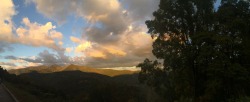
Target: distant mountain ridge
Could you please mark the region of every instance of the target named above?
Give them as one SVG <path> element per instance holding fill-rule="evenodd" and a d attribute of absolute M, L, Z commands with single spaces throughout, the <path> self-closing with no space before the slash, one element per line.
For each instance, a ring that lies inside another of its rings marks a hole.
<path fill-rule="evenodd" d="M 29 67 L 20 69 L 13 69 L 8 71 L 9 73 L 18 75 L 26 73 L 35 72 L 33 71 L 40 73 L 51 73 L 55 72 L 70 71 L 76 71 L 78 70 L 83 72 L 96 73 L 109 76 L 113 77 L 114 76 L 130 74 L 138 73 L 138 71 L 122 70 L 115 70 L 110 68 L 110 69 L 93 68 L 88 67 L 84 66 L 80 66 L 71 64 L 72 65 L 64 66 L 56 65 L 46 66 L 42 65 L 42 66 Z"/>

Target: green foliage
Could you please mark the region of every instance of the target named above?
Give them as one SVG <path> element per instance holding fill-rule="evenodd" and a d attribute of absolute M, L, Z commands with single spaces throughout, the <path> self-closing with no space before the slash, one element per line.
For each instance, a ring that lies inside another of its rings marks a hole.
<path fill-rule="evenodd" d="M 250 97 L 244 96 L 246 97 L 242 97 L 242 95 L 240 98 L 235 101 L 238 102 L 249 102 L 250 101 Z"/>
<path fill-rule="evenodd" d="M 164 59 L 163 67 L 162 69 L 157 61 L 153 62 L 147 59 L 142 63 L 137 66 L 142 68 L 139 77 L 140 82 L 144 83 L 152 87 L 157 92 L 164 97 L 170 102 L 180 102 L 184 101 L 203 102 L 224 102 L 229 100 L 227 99 L 239 99 L 239 97 L 243 95 L 250 96 L 250 61 L 250 44 L 249 40 L 250 26 L 250 2 L 245 0 L 222 0 L 220 7 L 214 8 L 215 0 L 208 0 L 204 1 L 198 0 L 161 0 L 160 2 L 159 9 L 153 13 L 155 19 L 146 21 L 146 24 L 149 30 L 148 32 L 154 35 L 158 35 L 157 39 L 153 44 L 153 54 L 159 59 Z"/>

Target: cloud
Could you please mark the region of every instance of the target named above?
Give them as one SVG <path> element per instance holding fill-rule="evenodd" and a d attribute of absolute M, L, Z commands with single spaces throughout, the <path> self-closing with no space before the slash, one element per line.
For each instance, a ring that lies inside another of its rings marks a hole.
<path fill-rule="evenodd" d="M 15 67 L 16 65 L 14 63 L 4 62 L 0 62 L 1 65 L 4 66 L 11 66 Z"/>
<path fill-rule="evenodd" d="M 9 55 L 11 56 L 6 56 L 3 58 L 8 59 L 14 59 L 12 60 L 17 59 L 19 59 L 17 57 L 13 56 Z"/>
<path fill-rule="evenodd" d="M 30 59 L 28 58 L 20 58 L 13 56 L 11 57 L 13 58 L 9 58 L 5 57 L 6 59 L 10 59 L 6 62 L 0 62 L 3 67 L 7 69 L 15 69 L 29 67 L 34 66 L 38 66 L 43 64 L 39 63 L 29 62 L 29 60 L 27 61 L 24 59 Z"/>
<path fill-rule="evenodd" d="M 105 43 L 107 44 L 99 43 L 93 43 L 88 45 L 90 46 L 86 46 L 88 41 L 86 41 L 79 39 L 78 45 L 75 50 L 76 52 L 81 53 L 85 56 L 84 64 L 88 66 L 99 67 L 109 67 L 130 66 L 134 66 L 136 65 L 146 58 L 154 58 L 151 51 L 152 51 L 152 44 L 153 40 L 150 35 L 145 32 L 146 28 L 140 26 L 136 27 L 130 26 L 126 31 L 121 34 L 120 39 L 118 39 L 117 43 Z"/>
<path fill-rule="evenodd" d="M 119 70 L 125 70 L 136 71 L 140 71 L 141 69 L 135 66 L 131 66 L 133 67 L 114 67 L 108 68 L 104 68 L 102 69 L 106 69 Z"/>
<path fill-rule="evenodd" d="M 98 58 L 103 59 L 107 59 L 107 55 L 103 54 L 105 53 L 99 50 L 92 49 L 89 51 L 85 52 L 85 54 L 89 57 Z"/>
<path fill-rule="evenodd" d="M 9 45 L 8 43 L 2 42 L 0 40 L 0 53 L 2 53 L 6 51 L 13 51 L 14 48 Z"/>
<path fill-rule="evenodd" d="M 14 8 L 14 4 L 13 4 L 12 0 L 0 0 L 1 3 L 0 4 L 1 13 L 0 14 L 0 32 L 1 30 L 0 35 L 0 41 L 5 40 L 12 40 L 12 32 L 13 24 L 11 20 L 12 16 L 14 16 L 16 13 Z"/>
<path fill-rule="evenodd" d="M 33 59 L 35 58 L 20 58 L 12 56 L 8 56 L 4 58 L 9 60 L 12 61 L 7 63 L 18 63 L 16 67 L 17 68 L 26 66 L 30 66 L 43 64 L 52 63 L 55 59 L 56 63 L 68 63 L 70 62 L 70 58 L 64 54 L 65 50 L 66 49 L 61 46 L 63 45 L 62 38 L 63 40 L 63 35 L 62 33 L 55 30 L 56 28 L 57 27 L 50 22 L 48 22 L 44 24 L 40 24 L 36 22 L 32 22 L 26 17 L 22 19 L 21 24 L 23 24 L 17 27 L 13 26 L 15 25 L 12 21 L 12 17 L 16 14 L 15 7 L 12 1 L 13 0 L 0 0 L 0 7 L 1 11 L 0 16 L 0 46 L 0 53 L 7 51 L 12 51 L 13 49 L 14 48 L 9 45 L 14 44 L 21 44 L 30 46 L 35 47 L 46 47 L 51 49 L 56 52 L 55 54 L 51 54 L 51 53 L 45 51 L 40 53 L 39 58 Z M 12 64 L 12 66 L 2 62 L 2 64 L 5 64 L 6 68 L 14 67 Z M 53 60 L 48 60 L 51 59 Z"/>
<path fill-rule="evenodd" d="M 92 43 L 92 42 L 77 38 L 78 37 L 70 36 L 70 40 L 75 43 L 78 44 L 76 48 L 75 47 L 75 52 L 78 53 L 84 52 L 85 50 L 91 48 L 93 44 Z"/>
<path fill-rule="evenodd" d="M 79 45 L 75 48 L 75 52 L 78 53 L 83 53 L 87 56 L 99 58 L 106 59 L 107 55 L 105 53 L 111 54 L 119 56 L 125 56 L 126 54 L 127 53 L 121 50 L 121 49 L 116 46 L 108 45 L 102 45 L 97 43 L 93 43 L 89 41 L 80 40 L 80 39 L 73 37 L 71 37 L 72 42 L 77 42 L 78 44 Z"/>
<path fill-rule="evenodd" d="M 64 43 L 62 41 L 59 41 L 58 43 L 61 47 Z"/>
<path fill-rule="evenodd" d="M 14 62 L 19 62 L 17 63 L 23 62 L 21 63 L 25 62 L 26 64 L 29 63 L 37 64 L 42 65 L 40 64 L 47 65 L 58 64 L 62 65 L 65 64 L 69 64 L 70 62 L 69 60 L 71 59 L 67 56 L 63 56 L 65 57 L 60 56 L 60 54 L 56 53 L 50 53 L 49 51 L 45 50 L 41 52 L 36 56 L 28 57 L 23 57 L 9 56 L 5 56 L 4 59 L 12 60 Z"/>
<path fill-rule="evenodd" d="M 62 33 L 58 32 L 54 30 L 50 32 L 51 36 L 52 39 L 56 39 L 61 40 L 63 37 Z"/>
<path fill-rule="evenodd" d="M 126 54 L 127 53 L 114 46 L 107 46 L 103 48 L 108 52 L 108 53 L 119 56 L 125 56 Z"/>
<path fill-rule="evenodd" d="M 71 36 L 70 35 L 70 40 L 75 43 L 81 43 L 81 40 L 78 38 Z"/>
<path fill-rule="evenodd" d="M 15 62 L 19 62 L 17 63 L 24 62 L 37 63 L 41 63 L 39 64 L 43 63 L 43 59 L 35 57 L 36 56 L 28 57 L 18 57 L 10 55 L 9 56 L 5 56 L 4 59 L 12 60 L 12 63 L 14 61 Z"/>
<path fill-rule="evenodd" d="M 127 15 L 131 16 L 131 19 L 132 17 L 134 21 L 139 21 L 137 20 L 143 19 L 143 20 L 152 18 L 152 13 L 158 9 L 158 6 L 160 2 L 160 0 L 120 0 L 122 5 L 126 8 L 125 13 L 130 13 Z"/>
<path fill-rule="evenodd" d="M 3 19 L 9 21 L 10 21 L 12 16 L 16 14 L 14 13 L 16 13 L 14 9 L 14 5 L 12 1 L 13 0 L 0 0 L 1 2 L 0 6 L 1 10 L 1 14 L 0 17 L 2 21 Z"/>
<path fill-rule="evenodd" d="M 54 54 L 50 53 L 46 50 L 42 51 L 44 52 L 39 53 L 38 57 L 39 55 L 38 59 L 42 59 L 38 61 L 41 61 L 41 63 L 48 64 L 58 64 L 60 61 L 58 57 Z"/>
<path fill-rule="evenodd" d="M 79 56 L 73 57 L 66 56 L 62 57 L 60 54 L 56 53 L 52 53 L 47 50 L 41 51 L 38 55 L 29 57 L 26 56 L 22 57 L 18 57 L 10 55 L 11 56 L 3 56 L 5 57 L 3 58 L 8 60 L 8 62 L 0 62 L 1 65 L 5 65 L 3 67 L 8 69 L 12 69 L 23 68 L 32 66 L 47 65 L 55 65 L 53 64 L 64 65 L 72 64 L 83 65 L 84 63 L 84 57 Z M 13 64 L 14 63 L 16 64 Z"/>
<path fill-rule="evenodd" d="M 42 65 L 42 63 L 38 63 L 40 59 L 36 59 L 36 58 L 35 56 L 29 57 L 18 57 L 10 55 L 11 56 L 4 56 L 4 59 L 7 59 L 7 62 L 0 62 L 0 63 L 4 68 L 11 69 L 25 68 L 26 67 L 35 66 Z"/>
<path fill-rule="evenodd" d="M 152 19 L 152 12 L 158 8 L 159 0 L 106 0 L 108 1 L 100 0 L 70 0 L 72 1 L 64 0 L 52 0 L 48 1 L 40 0 L 26 0 L 27 2 L 31 2 L 35 4 L 37 11 L 49 18 L 50 18 L 56 21 L 60 24 L 67 22 L 67 17 L 74 15 L 75 17 L 79 17 L 86 21 L 88 26 L 83 28 L 82 37 L 78 38 L 73 36 L 70 37 L 70 39 L 73 43 L 78 44 L 73 48 L 65 48 L 69 53 L 73 49 L 75 53 L 79 53 L 83 56 L 71 58 L 68 58 L 68 62 L 72 63 L 73 62 L 81 64 L 85 64 L 91 66 L 101 67 L 120 66 L 133 66 L 144 60 L 146 58 L 154 58 L 152 54 L 152 40 L 150 35 L 146 33 L 147 29 L 144 23 L 147 19 Z"/>
<path fill-rule="evenodd" d="M 90 55 L 87 51 L 83 52 L 87 57 L 86 56 L 85 61 L 88 66 L 101 67 L 111 67 L 130 66 L 134 66 L 136 65 L 146 58 L 155 59 L 155 58 L 152 53 L 152 45 L 153 39 L 152 41 L 151 36 L 144 32 L 142 32 L 143 30 L 141 29 L 145 29 L 147 28 L 134 27 L 136 28 L 132 28 L 132 30 L 129 30 L 123 34 L 122 35 L 118 42 L 119 43 L 109 44 L 105 44 L 107 45 L 102 44 L 96 47 L 95 46 L 91 48 L 89 49 L 91 49 L 90 52 L 92 52 L 91 50 L 97 50 L 102 53 L 106 57 L 98 57 L 90 56 Z M 122 52 L 120 53 L 112 53 L 112 52 L 115 48 L 115 51 L 113 52 Z"/>
<path fill-rule="evenodd" d="M 128 25 L 129 25 L 130 20 L 124 16 L 123 11 L 122 13 L 123 8 L 118 0 L 110 0 L 106 1 L 98 0 L 75 0 L 71 1 L 63 0 L 52 0 L 48 2 L 49 1 L 39 0 L 35 0 L 33 1 L 36 5 L 37 10 L 48 17 L 53 19 L 59 22 L 60 23 L 65 22 L 68 15 L 76 15 L 77 17 L 81 17 L 88 22 L 90 26 L 86 28 L 87 39 L 92 42 L 107 43 L 113 42 L 117 41 L 117 38 L 119 38 L 118 34 L 119 34 L 126 30 L 127 26 Z M 112 32 L 114 36 L 110 36 L 108 35 Z"/>
<path fill-rule="evenodd" d="M 64 50 L 64 48 L 62 48 L 62 44 L 64 44 L 59 40 L 62 40 L 63 36 L 62 33 L 59 32 L 55 30 L 56 26 L 52 25 L 52 23 L 51 22 L 47 22 L 47 23 L 43 25 L 36 22 L 32 23 L 28 18 L 23 18 L 22 22 L 24 26 L 21 26 L 16 29 L 15 29 L 12 27 L 10 27 L 10 31 L 6 32 L 5 31 L 1 32 L 0 33 L 1 36 L 0 37 L 1 42 L 5 43 L 6 46 L 7 42 L 9 44 L 14 44 L 18 43 L 19 44 L 28 45 L 36 47 L 41 47 L 41 46 L 50 48 L 56 51 Z M 15 33 L 16 31 L 16 34 L 12 33 L 14 29 Z M 1 29 L 2 29 L 1 25 L 0 28 Z M 11 48 L 9 47 L 8 47 L 9 49 Z M 12 26 L 11 24 L 10 26 Z"/>
<path fill-rule="evenodd" d="M 105 17 L 106 14 L 107 16 L 107 11 L 110 12 L 115 11 L 118 7 L 119 9 L 119 2 L 116 0 L 110 0 L 106 1 L 100 0 L 70 0 L 72 1 L 64 0 L 52 0 L 48 1 L 40 0 L 26 0 L 26 2 L 34 2 L 38 11 L 48 17 L 56 20 L 59 22 L 65 22 L 67 18 L 68 15 L 75 14 L 78 16 L 94 20 L 95 19 L 100 19 Z"/>
<path fill-rule="evenodd" d="M 0 4 L 1 13 L 0 14 L 0 53 L 2 53 L 6 51 L 12 51 L 14 48 L 9 45 L 9 43 L 4 41 L 5 40 L 11 40 L 13 24 L 11 18 L 12 20 L 12 17 L 16 14 L 14 5 L 12 1 L 13 0 L 0 0 L 1 3 Z"/>
<path fill-rule="evenodd" d="M 67 53 L 72 53 L 70 52 L 74 49 L 71 47 L 69 47 L 65 49 Z"/>
<path fill-rule="evenodd" d="M 55 30 L 53 30 L 57 27 L 51 24 L 53 23 L 49 22 L 48 22 L 45 24 L 44 25 L 36 23 L 37 22 L 32 23 L 28 18 L 23 18 L 22 23 L 25 25 L 22 27 L 20 27 L 16 29 L 17 37 L 15 37 L 13 36 L 14 41 L 11 41 L 15 43 L 20 43 L 26 45 L 34 46 L 36 47 L 43 46 L 56 50 L 62 50 L 63 48 L 57 43 L 60 43 L 55 41 L 57 40 L 61 40 L 63 37 L 62 33 L 59 32 Z"/>
<path fill-rule="evenodd" d="M 19 27 L 15 27 L 12 21 L 12 17 L 16 14 L 15 7 L 15 6 L 12 1 L 13 0 L 0 0 L 0 7 L 1 11 L 0 16 L 0 39 L 2 48 L 0 48 L 0 52 L 2 52 L 7 49 L 8 50 L 10 50 L 9 44 L 15 44 L 15 43 L 33 46 L 37 47 L 38 46 L 42 46 L 50 48 L 56 50 L 63 50 L 57 43 L 55 40 L 62 40 L 63 36 L 62 33 L 59 32 L 55 30 L 56 26 L 52 25 L 52 23 L 51 22 L 47 22 L 47 23 L 43 25 L 36 22 L 32 23 L 28 18 L 23 18 L 22 23 L 24 26 Z"/>
<path fill-rule="evenodd" d="M 75 51 L 78 52 L 83 52 L 87 49 L 92 47 L 92 43 L 88 41 L 86 42 L 81 43 L 76 47 Z"/>

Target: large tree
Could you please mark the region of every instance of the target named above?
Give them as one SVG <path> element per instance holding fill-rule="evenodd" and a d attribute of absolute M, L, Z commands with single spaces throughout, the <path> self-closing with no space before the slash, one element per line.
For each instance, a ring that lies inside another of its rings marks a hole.
<path fill-rule="evenodd" d="M 153 44 L 153 54 L 159 59 L 163 59 L 163 67 L 161 67 L 160 63 L 156 61 L 151 61 L 147 59 L 142 63 L 138 65 L 141 69 L 139 76 L 140 82 L 145 83 L 153 88 L 157 92 L 164 97 L 165 97 L 168 102 L 181 101 L 185 102 L 189 101 L 194 102 L 216 102 L 235 101 L 243 96 L 246 97 L 250 95 L 250 68 L 249 64 L 250 56 L 250 2 L 247 0 L 221 0 L 219 8 L 214 6 L 217 0 L 160 0 L 159 9 L 153 13 L 154 19 L 146 21 L 146 24 L 149 30 L 148 32 L 157 38 Z"/>

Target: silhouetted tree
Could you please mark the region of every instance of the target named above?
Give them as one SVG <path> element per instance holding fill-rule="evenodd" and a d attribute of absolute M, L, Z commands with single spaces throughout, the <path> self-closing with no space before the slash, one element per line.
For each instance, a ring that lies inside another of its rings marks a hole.
<path fill-rule="evenodd" d="M 164 59 L 163 68 L 161 68 L 160 64 L 156 61 L 153 62 L 147 59 L 142 63 L 137 66 L 142 68 L 139 77 L 140 82 L 145 83 L 153 88 L 157 92 L 164 97 L 165 97 L 168 102 L 172 102 L 176 101 L 181 102 L 217 102 L 234 101 L 243 96 L 249 96 L 250 92 L 249 88 L 250 84 L 250 68 L 249 64 L 250 56 L 250 37 L 249 33 L 250 27 L 250 4 L 248 0 L 221 0 L 220 6 L 216 9 L 214 6 L 216 0 L 161 0 L 160 2 L 159 9 L 153 13 L 154 19 L 146 21 L 146 24 L 149 30 L 148 32 L 153 35 L 157 35 L 158 37 L 153 44 L 153 54 L 159 59 Z"/>
<path fill-rule="evenodd" d="M 9 75 L 9 74 L 6 69 L 4 69 L 1 65 L 0 68 L 0 77 L 2 80 L 6 79 Z"/>

